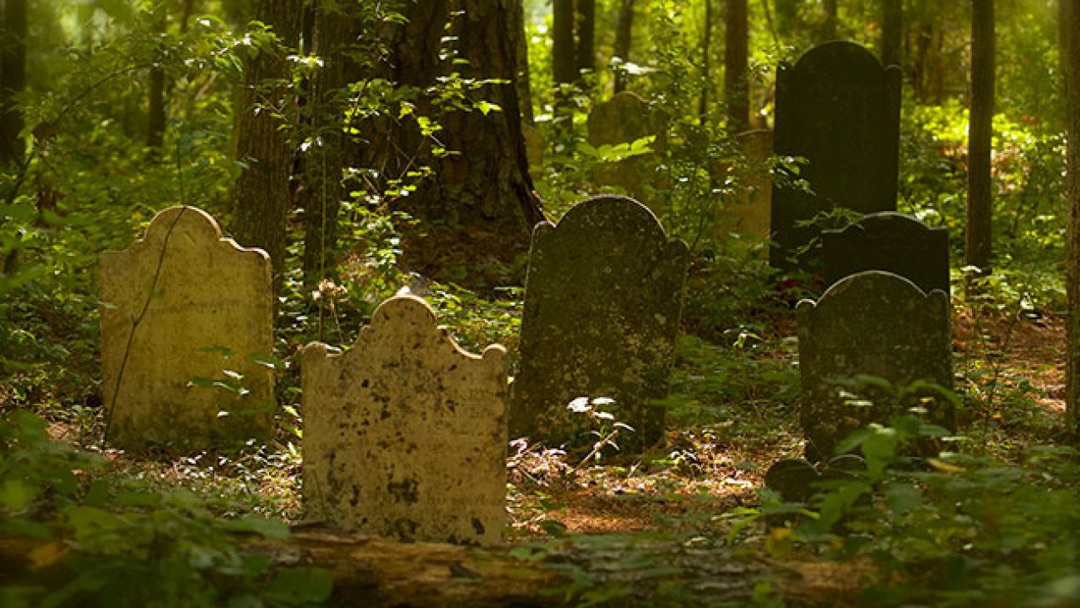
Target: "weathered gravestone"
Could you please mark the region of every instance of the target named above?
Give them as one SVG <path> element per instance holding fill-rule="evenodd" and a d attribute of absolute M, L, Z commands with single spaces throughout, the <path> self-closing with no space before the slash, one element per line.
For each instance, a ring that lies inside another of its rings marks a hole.
<path fill-rule="evenodd" d="M 263 250 L 243 248 L 223 237 L 214 218 L 194 207 L 173 207 L 156 214 L 143 237 L 124 251 L 103 253 L 100 262 L 100 291 L 102 302 L 100 333 L 103 367 L 103 391 L 109 419 L 108 440 L 116 446 L 136 450 L 153 446 L 176 452 L 235 445 L 251 438 L 267 439 L 272 433 L 274 403 L 272 371 L 264 365 L 273 349 L 273 315 L 270 259 Z"/>
<path fill-rule="evenodd" d="M 775 184 L 772 200 L 771 225 L 775 245 L 770 253 L 770 263 L 777 268 L 810 268 L 814 258 L 799 252 L 819 234 L 816 228 L 799 224 L 815 217 L 818 213 L 840 207 L 863 213 L 895 210 L 898 175 L 901 71 L 897 66 L 883 67 L 869 51 L 851 42 L 835 41 L 810 49 L 791 69 L 782 65 L 777 74 L 774 144 L 775 153 L 783 157 L 804 157 L 807 162 L 798 176 L 808 183 L 810 192 L 785 178 Z"/>
<path fill-rule="evenodd" d="M 489 345 L 482 357 L 466 353 L 438 326 L 431 307 L 415 296 L 397 296 L 381 303 L 349 352 L 331 355 L 327 346 L 316 342 L 304 348 L 302 358 L 304 432 L 303 495 L 308 516 L 348 530 L 358 530 L 402 540 L 491 545 L 500 542 L 505 520 L 507 422 L 506 415 L 507 362 L 504 347 Z"/>
<path fill-rule="evenodd" d="M 587 124 L 589 145 L 596 147 L 629 144 L 648 136 L 656 137 L 650 146 L 653 152 L 624 159 L 616 162 L 599 164 L 592 170 L 592 177 L 597 185 L 619 187 L 628 195 L 644 203 L 657 214 L 662 214 L 664 210 L 658 207 L 664 203 L 655 196 L 650 196 L 650 190 L 661 187 L 654 169 L 658 161 L 657 154 L 666 148 L 667 114 L 659 110 L 652 109 L 646 101 L 635 93 L 624 91 L 615 94 L 610 100 L 597 104 L 589 114 Z"/>
<path fill-rule="evenodd" d="M 947 294 L 937 290 L 927 293 L 905 278 L 884 271 L 867 271 L 848 276 L 831 286 L 818 301 L 802 300 L 796 309 L 802 394 L 800 420 L 807 438 L 807 458 L 816 462 L 832 456 L 838 444 L 851 433 L 871 422 L 888 423 L 890 417 L 914 407 L 927 408 L 929 422 L 951 429 L 955 426 L 952 404 L 934 386 L 952 389 L 950 310 Z M 883 379 L 892 385 L 889 389 L 866 377 Z"/>
<path fill-rule="evenodd" d="M 825 284 L 830 285 L 849 275 L 866 270 L 885 270 L 905 277 L 927 292 L 937 289 L 949 294 L 949 249 L 947 229 L 929 227 L 916 219 L 897 212 L 881 212 L 868 215 L 840 230 L 826 230 L 822 232 L 822 248 Z"/>
<path fill-rule="evenodd" d="M 684 285 L 690 258 L 685 242 L 668 238 L 655 216 L 640 203 L 622 196 L 598 196 L 575 205 L 556 225 L 541 223 L 534 230 L 526 284 L 520 348 L 520 366 L 511 390 L 511 432 L 515 437 L 525 435 L 537 441 L 571 441 L 591 427 L 583 415 L 569 411 L 567 404 L 578 397 L 615 399 L 615 419 L 633 427 L 636 432 L 619 437 L 618 446 L 628 451 L 657 443 L 663 437 L 664 409 L 650 406 L 650 400 L 665 395 L 681 312 Z"/>

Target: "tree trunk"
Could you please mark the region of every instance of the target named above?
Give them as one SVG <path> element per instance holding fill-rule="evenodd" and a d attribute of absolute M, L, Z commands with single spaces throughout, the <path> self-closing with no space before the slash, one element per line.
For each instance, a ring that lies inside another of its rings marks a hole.
<path fill-rule="evenodd" d="M 554 83 L 556 87 L 563 84 L 569 84 L 575 82 L 578 76 L 575 59 L 574 26 L 574 0 L 553 0 L 552 54 Z"/>
<path fill-rule="evenodd" d="M 882 0 L 882 27 L 881 48 L 880 52 L 883 65 L 901 65 L 901 56 L 903 33 L 903 0 Z"/>
<path fill-rule="evenodd" d="M 992 200 L 991 163 L 992 121 L 994 110 L 994 12 L 993 0 L 972 0 L 971 83 L 971 97 L 968 152 L 968 194 L 965 239 L 965 265 L 978 267 L 982 272 L 989 272 L 991 260 L 991 210 Z"/>
<path fill-rule="evenodd" d="M 411 86 L 421 91 L 414 103 L 417 116 L 432 116 L 442 127 L 435 137 L 421 133 L 415 119 L 374 121 L 368 135 L 363 166 L 376 168 L 389 179 L 402 178 L 427 166 L 431 174 L 419 179 L 413 192 L 392 201 L 392 207 L 420 221 L 414 226 L 404 227 L 403 255 L 406 266 L 429 276 L 479 289 L 492 288 L 508 280 L 520 281 L 521 277 L 508 277 L 504 266 L 526 251 L 533 226 L 543 219 L 528 170 L 516 85 L 517 29 L 509 27 L 512 8 L 500 0 L 456 0 L 452 2 L 417 2 L 404 9 L 409 22 L 391 32 L 386 78 L 400 86 Z M 466 104 L 484 102 L 498 105 L 499 111 L 463 110 L 445 107 L 437 101 L 440 79 L 459 71 L 463 78 L 480 80 L 499 79 L 467 94 Z M 443 39 L 456 40 L 454 49 L 444 49 Z"/>
<path fill-rule="evenodd" d="M 3 28 L 0 32 L 0 90 L 0 167 L 22 163 L 26 148 L 20 135 L 23 128 L 22 112 L 15 98 L 26 88 L 26 66 L 27 10 L 26 0 L 5 0 L 3 8 Z"/>
<path fill-rule="evenodd" d="M 724 84 L 728 121 L 728 132 L 733 134 L 745 131 L 749 125 L 749 99 L 747 74 L 749 57 L 748 30 L 748 0 L 728 0 L 725 19 L 725 67 Z"/>
<path fill-rule="evenodd" d="M 838 5 L 837 0 L 824 0 L 823 4 L 824 12 L 824 18 L 820 38 L 820 42 L 825 42 L 837 39 L 838 25 Z"/>
<path fill-rule="evenodd" d="M 513 0 L 511 16 L 513 21 L 511 26 L 517 33 L 517 72 L 518 76 L 517 87 L 522 122 L 532 125 L 534 121 L 534 114 L 532 104 L 531 75 L 529 64 L 528 46 L 524 12 L 524 0 Z"/>
<path fill-rule="evenodd" d="M 580 83 L 585 73 L 596 71 L 595 46 L 596 5 L 595 0 L 576 0 L 578 18 L 576 31 L 577 35 L 576 56 L 576 66 L 578 73 L 578 82 Z"/>
<path fill-rule="evenodd" d="M 630 62 L 630 55 L 632 39 L 632 30 L 635 0 L 621 0 L 618 13 L 613 52 L 613 56 L 618 58 L 624 62 Z M 618 93 L 626 89 L 626 80 L 624 71 L 616 70 L 614 82 L 614 92 Z"/>
<path fill-rule="evenodd" d="M 1065 84 L 1065 97 L 1067 122 L 1066 190 L 1069 212 L 1066 279 L 1068 306 L 1068 336 L 1066 418 L 1070 427 L 1075 428 L 1080 418 L 1080 7 L 1075 0 L 1059 0 L 1061 60 Z"/>
<path fill-rule="evenodd" d="M 303 267 L 306 287 L 310 290 L 322 279 L 331 276 L 336 263 L 334 253 L 337 243 L 338 217 L 344 193 L 342 181 L 345 164 L 344 157 L 345 141 L 341 121 L 345 106 L 344 88 L 347 84 L 347 64 L 356 30 L 357 14 L 348 6 L 320 0 L 312 8 L 311 49 L 323 62 L 322 68 L 316 72 L 310 84 L 307 112 L 310 119 L 311 143 L 302 161 L 302 188 L 298 196 L 304 210 L 305 230 Z"/>
<path fill-rule="evenodd" d="M 300 0 L 255 0 L 253 7 L 254 17 L 269 26 L 278 38 L 276 49 L 263 51 L 249 59 L 245 67 L 244 80 L 236 103 L 236 157 L 245 167 L 235 185 L 233 195 L 235 215 L 232 231 L 240 245 L 262 248 L 270 255 L 274 272 L 275 286 L 279 286 L 284 265 L 287 219 L 291 204 L 290 184 L 291 156 L 282 122 L 294 113 L 290 87 L 279 82 L 288 77 L 287 49 L 295 47 L 301 25 L 303 10 Z"/>
<path fill-rule="evenodd" d="M 146 145 L 152 155 L 159 154 L 164 141 L 164 135 L 166 127 L 165 92 L 165 70 L 161 62 L 163 58 L 159 53 L 149 71 L 148 92 L 148 107 Z M 167 24 L 167 14 L 165 2 L 154 6 L 152 15 L 154 31 L 158 34 L 159 40 L 165 36 Z"/>
<path fill-rule="evenodd" d="M 703 29 L 701 45 L 701 70 L 702 84 L 698 109 L 699 119 L 704 123 L 707 117 L 709 98 L 709 91 L 711 87 L 711 44 L 713 24 L 713 0 L 704 0 L 704 12 Z"/>

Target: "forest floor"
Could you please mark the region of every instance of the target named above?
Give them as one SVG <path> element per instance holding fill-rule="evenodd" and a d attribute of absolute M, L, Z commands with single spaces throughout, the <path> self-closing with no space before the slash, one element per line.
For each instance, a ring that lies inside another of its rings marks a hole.
<path fill-rule="evenodd" d="M 778 459 L 798 456 L 801 448 L 796 416 L 787 406 L 771 402 L 766 391 L 757 398 L 726 405 L 706 421 L 683 425 L 678 416 L 664 446 L 634 458 L 605 451 L 599 460 L 521 441 L 512 443 L 508 460 L 510 547 L 526 547 L 574 572 L 565 595 L 598 602 L 623 596 L 660 605 L 855 605 L 859 598 L 861 570 L 872 567 L 861 562 L 832 563 L 784 546 L 784 535 L 768 532 L 756 513 L 764 471 Z M 967 396 L 961 431 L 979 435 L 978 445 L 1007 460 L 1020 457 L 1028 446 L 1054 439 L 1046 436 L 1063 414 L 1065 337 L 1063 320 L 1051 315 L 1032 318 L 991 313 L 976 316 L 967 310 L 956 313 L 953 326 L 959 391 Z M 205 495 L 232 496 L 247 506 L 226 508 L 222 515 L 234 515 L 247 509 L 299 523 L 301 512 L 299 480 L 300 454 L 296 438 L 285 435 L 275 446 L 230 456 L 205 454 L 177 459 L 132 458 L 111 449 L 103 452 L 116 467 L 164 488 L 182 486 Z M 100 414 L 94 423 L 55 420 L 50 430 L 53 438 L 90 446 L 100 429 Z M 753 356 L 787 366 L 795 355 L 782 338 L 795 332 L 792 325 L 782 323 Z"/>

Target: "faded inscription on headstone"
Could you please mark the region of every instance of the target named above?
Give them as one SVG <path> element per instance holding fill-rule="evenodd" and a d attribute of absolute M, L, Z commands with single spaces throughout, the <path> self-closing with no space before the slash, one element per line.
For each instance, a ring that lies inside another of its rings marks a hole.
<path fill-rule="evenodd" d="M 951 429 L 954 417 L 951 403 L 929 384 L 948 389 L 952 387 L 950 312 L 948 296 L 939 289 L 926 294 L 906 278 L 884 271 L 867 271 L 848 276 L 831 286 L 818 301 L 802 300 L 796 308 L 802 394 L 800 419 L 808 441 L 807 457 L 815 462 L 832 456 L 837 445 L 851 433 L 871 422 L 888 423 L 891 416 L 903 413 L 914 406 L 928 409 L 927 421 Z M 887 388 L 860 376 L 884 380 L 892 386 Z"/>
<path fill-rule="evenodd" d="M 773 191 L 771 220 L 774 244 L 769 263 L 778 268 L 809 267 L 814 256 L 802 257 L 800 250 L 818 236 L 817 228 L 798 225 L 815 217 L 818 213 L 840 207 L 863 213 L 895 210 L 898 177 L 900 97 L 901 73 L 897 66 L 883 67 L 869 51 L 853 43 L 837 41 L 815 47 L 802 56 L 792 68 L 782 66 L 777 72 L 774 150 L 780 157 L 801 157 L 807 160 L 797 177 L 808 183 L 809 191 L 790 181 L 791 176 L 777 183 Z"/>
<path fill-rule="evenodd" d="M 615 419 L 633 427 L 636 432 L 618 439 L 623 450 L 657 443 L 663 436 L 664 409 L 650 406 L 650 400 L 664 396 L 680 318 L 684 286 L 689 264 L 688 246 L 680 240 L 669 239 L 653 214 L 638 202 L 621 196 L 598 196 L 572 207 L 556 226 L 545 222 L 534 229 L 522 322 L 519 371 L 511 389 L 511 432 L 515 437 L 525 435 L 537 441 L 573 441 L 590 428 L 587 419 L 566 409 L 569 402 L 579 397 L 615 399 Z"/>
<path fill-rule="evenodd" d="M 841 230 L 824 230 L 822 238 L 825 284 L 830 285 L 848 275 L 867 270 L 882 270 L 892 272 L 910 280 L 925 292 L 937 289 L 949 294 L 949 249 L 947 228 L 930 228 L 916 219 L 897 212 L 881 212 L 868 215 Z"/>
<path fill-rule="evenodd" d="M 437 327 L 434 313 L 423 300 L 409 295 L 393 297 L 380 305 L 350 351 L 333 355 L 325 344 L 315 343 L 304 348 L 302 358 L 303 413 L 304 417 L 303 494 L 308 516 L 348 530 L 358 530 L 402 540 L 491 545 L 500 542 L 505 521 L 507 423 L 506 418 L 507 363 L 504 347 L 490 345 L 480 357 L 463 351 L 444 329 Z"/>
<path fill-rule="evenodd" d="M 265 365 L 273 349 L 273 314 L 270 260 L 264 251 L 239 247 L 233 240 L 224 238 L 214 218 L 194 207 L 173 207 L 156 214 L 143 237 L 124 251 L 103 253 L 100 260 L 101 332 L 104 401 L 109 411 L 108 437 L 111 444 L 134 450 L 155 447 L 175 452 L 236 445 L 251 438 L 266 439 L 271 435 L 274 404 L 272 372 Z"/>

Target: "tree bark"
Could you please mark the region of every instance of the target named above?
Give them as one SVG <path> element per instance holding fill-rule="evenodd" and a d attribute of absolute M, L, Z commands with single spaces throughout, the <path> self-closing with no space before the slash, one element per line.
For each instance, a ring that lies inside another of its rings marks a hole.
<path fill-rule="evenodd" d="M 158 154 L 163 145 L 166 126 L 165 93 L 166 83 L 164 67 L 161 63 L 162 57 L 158 56 L 149 71 L 148 88 L 148 107 L 146 145 L 151 154 Z M 152 16 L 154 31 L 160 38 L 165 35 L 167 24 L 167 12 L 165 2 L 154 6 Z"/>
<path fill-rule="evenodd" d="M 972 0 L 971 83 L 971 97 L 968 154 L 968 194 L 965 239 L 965 265 L 978 267 L 982 272 L 989 272 L 992 252 L 991 217 L 992 201 L 991 176 L 992 121 L 994 110 L 994 9 L 993 0 Z"/>
<path fill-rule="evenodd" d="M 748 9 L 748 0 L 728 0 L 725 19 L 725 67 L 724 84 L 728 121 L 728 131 L 733 134 L 745 131 L 749 125 L 749 99 L 747 75 L 749 58 Z"/>
<path fill-rule="evenodd" d="M 901 56 L 903 32 L 903 0 L 882 0 L 882 27 L 881 48 L 880 52 L 883 65 L 901 65 Z"/>
<path fill-rule="evenodd" d="M 300 0 L 254 0 L 253 16 L 270 27 L 278 39 L 274 49 L 261 51 L 246 62 L 243 82 L 236 104 L 236 157 L 245 167 L 234 186 L 233 198 L 235 213 L 232 232 L 243 246 L 263 248 L 271 257 L 275 286 L 280 286 L 285 257 L 288 213 L 291 207 L 290 179 L 291 173 L 291 156 L 282 122 L 293 113 L 293 102 L 288 85 L 282 83 L 289 74 L 286 49 L 295 48 L 301 25 L 303 10 Z"/>
<path fill-rule="evenodd" d="M 15 98 L 26 88 L 26 66 L 27 6 L 26 0 L 3 0 L 3 28 L 0 32 L 0 167 L 22 163 L 26 148 L 20 135 L 23 128 L 22 111 Z"/>
<path fill-rule="evenodd" d="M 621 0 L 618 11 L 613 52 L 613 56 L 618 58 L 624 62 L 629 62 L 632 43 L 632 31 L 635 0 Z M 621 70 L 616 70 L 614 82 L 614 92 L 618 93 L 626 89 L 626 80 L 625 73 Z"/>
<path fill-rule="evenodd" d="M 838 26 L 838 5 L 837 0 L 824 0 L 823 4 L 824 12 L 824 18 L 819 42 L 828 42 L 837 38 Z"/>
<path fill-rule="evenodd" d="M 1059 0 L 1059 16 L 1061 60 L 1064 77 L 1067 124 L 1066 191 L 1069 213 L 1067 244 L 1066 284 L 1069 315 L 1068 322 L 1066 419 L 1071 428 L 1075 428 L 1080 420 L 1080 5 L 1074 0 Z"/>
<path fill-rule="evenodd" d="M 586 72 L 592 72 L 596 70 L 595 47 L 596 5 L 595 0 L 576 0 L 577 14 L 576 66 L 578 83 L 583 84 L 582 78 Z"/>
<path fill-rule="evenodd" d="M 513 0 L 511 16 L 513 21 L 511 26 L 517 33 L 517 72 L 518 76 L 517 87 L 522 122 L 530 125 L 534 124 L 534 114 L 532 104 L 531 73 L 529 66 L 527 35 L 525 27 L 524 0 Z"/>
<path fill-rule="evenodd" d="M 578 74 L 576 69 L 574 35 L 574 0 L 553 0 L 552 53 L 554 82 L 556 86 L 573 83 L 577 80 Z"/>
<path fill-rule="evenodd" d="M 413 2 L 405 8 L 408 22 L 389 33 L 389 56 L 384 77 L 399 86 L 416 86 L 415 115 L 434 117 L 442 129 L 433 137 L 420 132 L 415 119 L 392 120 L 387 117 L 368 126 L 362 166 L 374 168 L 388 178 L 404 178 L 425 166 L 431 173 L 417 180 L 414 191 L 390 202 L 393 209 L 405 212 L 420 222 L 403 228 L 403 260 L 410 269 L 438 279 L 478 289 L 492 288 L 506 281 L 519 282 L 521 277 L 508 276 L 504 266 L 526 251 L 533 226 L 543 218 L 528 170 L 516 84 L 516 29 L 509 27 L 512 8 L 500 0 L 455 0 L 451 2 Z M 495 103 L 501 110 L 484 111 L 449 108 L 437 102 L 441 79 L 456 71 L 465 79 L 499 80 L 468 93 L 466 103 Z M 456 42 L 453 49 L 443 48 L 448 30 Z M 451 153 L 438 153 L 435 143 Z"/>
<path fill-rule="evenodd" d="M 311 49 L 323 62 L 322 68 L 316 72 L 310 85 L 307 107 L 311 132 L 311 144 L 303 157 L 300 202 L 304 210 L 305 232 L 303 266 L 306 288 L 311 289 L 322 279 L 331 276 L 336 263 L 334 252 L 337 246 L 338 218 L 344 191 L 342 184 L 345 142 L 341 120 L 346 105 L 342 91 L 347 83 L 347 65 L 351 44 L 356 32 L 356 14 L 349 6 L 320 0 L 313 5 L 311 34 L 312 44 Z"/>
<path fill-rule="evenodd" d="M 699 119 L 704 123 L 707 118 L 709 99 L 709 92 L 711 88 L 711 46 L 713 23 L 713 0 L 704 0 L 704 15 L 701 48 L 701 70 L 702 84 L 698 108 Z"/>

